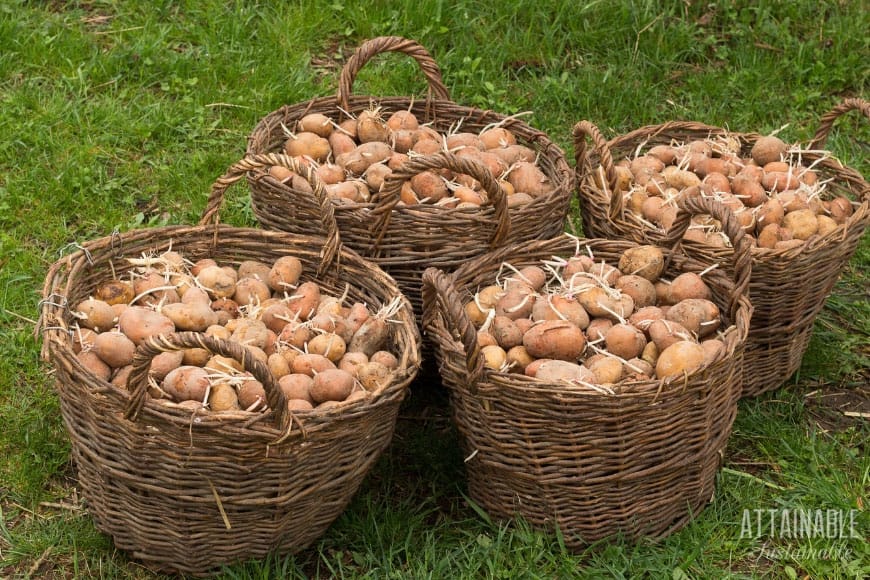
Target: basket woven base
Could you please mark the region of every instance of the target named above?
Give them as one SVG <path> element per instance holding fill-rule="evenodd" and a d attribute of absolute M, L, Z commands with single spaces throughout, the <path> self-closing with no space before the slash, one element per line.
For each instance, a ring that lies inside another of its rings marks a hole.
<path fill-rule="evenodd" d="M 814 327 L 811 323 L 801 329 L 764 342 L 750 338 L 747 343 L 744 359 L 746 363 L 746 371 L 744 380 L 743 397 L 749 397 L 756 396 L 777 389 L 800 368 L 803 356 L 809 345 Z M 752 373 L 752 369 L 771 369 L 767 372 L 759 374 Z"/>

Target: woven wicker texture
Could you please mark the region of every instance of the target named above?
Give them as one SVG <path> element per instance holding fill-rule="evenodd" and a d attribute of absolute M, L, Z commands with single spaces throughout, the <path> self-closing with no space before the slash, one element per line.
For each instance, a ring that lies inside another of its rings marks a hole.
<path fill-rule="evenodd" d="M 689 210 L 721 213 L 738 247 L 734 281 L 721 269 L 704 275 L 730 327 L 724 338 L 726 346 L 712 363 L 686 376 L 659 381 L 623 382 L 612 386 L 612 392 L 566 383 L 550 383 L 517 374 L 484 370 L 475 330 L 462 307 L 480 287 L 491 284 L 504 261 L 520 268 L 554 256 L 567 257 L 591 250 L 596 259 L 616 264 L 620 255 L 635 244 L 625 241 L 575 239 L 567 236 L 503 248 L 469 262 L 450 276 L 433 268 L 424 273 L 425 330 L 437 346 L 436 352 L 444 383 L 449 388 L 452 414 L 461 435 L 471 496 L 493 517 L 508 518 L 518 514 L 542 530 L 560 529 L 568 546 L 576 548 L 620 532 L 629 537 L 662 537 L 684 525 L 711 499 L 720 459 L 732 426 L 742 386 L 742 355 L 752 309 L 745 294 L 751 269 L 747 246 L 736 220 L 722 213 L 719 204 L 693 201 L 687 204 Z M 709 265 L 666 249 L 670 261 L 665 278 L 686 271 L 700 272 Z M 690 215 L 681 211 L 674 226 L 674 241 L 689 224 Z"/>
<path fill-rule="evenodd" d="M 390 347 L 401 363 L 392 379 L 369 398 L 318 411 L 290 414 L 269 371 L 238 343 L 216 340 L 197 333 L 180 333 L 153 338 L 139 346 L 127 390 L 105 382 L 86 370 L 75 356 L 70 330 L 73 319 L 68 308 L 91 295 L 99 284 L 132 268 L 126 259 L 173 250 L 194 261 L 206 257 L 237 267 L 245 259 L 269 263 L 286 254 L 302 260 L 305 280 L 316 279 L 323 292 L 338 297 L 347 290 L 349 300 L 364 302 L 376 310 L 401 294 L 394 280 L 374 265 L 339 246 L 335 226 L 325 218 L 326 238 L 219 225 L 212 211 L 199 226 L 170 226 L 122 233 L 89 242 L 51 267 L 45 282 L 41 316 L 43 355 L 57 370 L 57 390 L 82 493 L 99 530 L 112 536 L 116 545 L 155 570 L 204 576 L 223 564 L 276 552 L 291 553 L 303 549 L 322 535 L 354 495 L 367 472 L 392 438 L 398 409 L 419 366 L 419 333 L 407 299 L 390 325 Z M 271 411 L 263 413 L 193 411 L 145 397 L 147 365 L 157 353 L 198 346 L 242 362 L 265 386 Z M 219 193 L 254 167 L 249 161 L 235 165 L 213 186 Z"/>
<path fill-rule="evenodd" d="M 538 155 L 538 165 L 554 186 L 553 192 L 506 212 L 497 202 L 478 209 L 451 209 L 430 204 L 395 206 L 395 197 L 384 192 L 367 203 L 335 203 L 335 214 L 344 244 L 377 264 L 394 277 L 411 300 L 419 315 L 420 276 L 428 265 L 450 270 L 502 242 L 550 238 L 563 231 L 570 200 L 574 177 L 563 151 L 542 132 L 517 119 L 492 112 L 458 105 L 450 100 L 437 66 L 427 51 L 416 42 L 398 37 L 378 37 L 362 44 L 342 69 L 338 94 L 280 108 L 261 120 L 249 137 L 248 154 L 281 152 L 286 136 L 283 127 L 293 128 L 299 119 L 308 113 L 322 113 L 336 122 L 347 119 L 345 111 L 353 115 L 377 105 L 385 114 L 408 109 L 424 123 L 443 133 L 454 130 L 477 132 L 496 123 L 515 134 L 518 142 L 534 149 Z M 264 227 L 297 233 L 309 233 L 312 216 L 316 216 L 320 202 L 309 193 L 297 190 L 272 178 L 265 170 L 253 172 L 249 178 L 253 210 Z M 386 52 L 409 54 L 419 65 L 430 85 L 426 99 L 351 95 L 353 82 L 361 68 L 373 57 Z M 407 179 L 425 167 L 455 167 L 456 161 L 447 156 L 430 160 L 418 160 L 397 174 Z M 476 176 L 469 166 L 455 169 Z"/>
<path fill-rule="evenodd" d="M 798 369 L 812 333 L 813 324 L 844 268 L 854 253 L 870 219 L 870 186 L 859 173 L 818 151 L 824 144 L 835 120 L 848 111 L 857 110 L 870 119 L 870 104 L 860 99 L 848 99 L 821 118 L 820 128 L 802 156 L 803 165 L 812 166 L 822 180 L 828 180 L 824 199 L 843 195 L 859 203 L 847 221 L 825 236 L 814 236 L 800 247 L 788 249 L 752 248 L 753 276 L 749 286 L 754 312 L 746 353 L 746 380 L 743 396 L 754 396 L 778 387 Z M 584 232 L 586 236 L 619 239 L 661 241 L 666 234 L 642 224 L 625 211 L 622 195 L 611 195 L 615 181 L 614 161 L 645 151 L 656 145 L 726 135 L 740 140 L 742 154 L 747 154 L 760 135 L 753 133 L 734 133 L 722 128 L 691 122 L 673 122 L 641 128 L 607 141 L 595 126 L 583 120 L 574 129 L 577 181 Z M 719 250 L 692 242 L 685 242 L 687 251 L 718 261 L 725 259 L 730 250 Z M 599 186 L 593 176 L 602 169 L 607 177 L 608 187 Z M 593 145 L 587 148 L 587 138 Z"/>

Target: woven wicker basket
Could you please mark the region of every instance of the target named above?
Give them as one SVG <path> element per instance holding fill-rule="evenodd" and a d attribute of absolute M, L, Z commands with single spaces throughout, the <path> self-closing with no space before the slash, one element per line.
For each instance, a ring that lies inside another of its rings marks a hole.
<path fill-rule="evenodd" d="M 269 263 L 286 254 L 298 257 L 306 268 L 303 278 L 316 280 L 324 292 L 362 302 L 376 308 L 402 295 L 394 281 L 377 267 L 339 246 L 334 222 L 324 215 L 328 237 L 303 236 L 219 225 L 214 212 L 198 226 L 170 226 L 117 234 L 83 244 L 82 249 L 53 264 L 46 278 L 42 308 L 43 355 L 57 370 L 57 389 L 83 496 L 98 528 L 113 537 L 115 544 L 156 571 L 203 575 L 226 563 L 277 553 L 291 553 L 303 549 L 323 534 L 352 498 L 367 472 L 391 440 L 399 407 L 419 366 L 419 335 L 409 303 L 405 299 L 391 326 L 390 346 L 401 364 L 389 383 L 368 398 L 317 411 L 289 413 L 283 394 L 267 368 L 239 343 L 217 340 L 198 333 L 180 333 L 156 337 L 139 346 L 127 390 L 117 387 L 88 372 L 76 358 L 70 333 L 72 318 L 68 308 L 91 295 L 100 283 L 131 268 L 126 259 L 174 250 L 193 260 L 209 257 L 229 266 L 253 259 Z M 242 362 L 265 386 L 270 410 L 264 413 L 194 411 L 146 398 L 148 364 L 157 353 L 193 347 L 203 348 Z M 213 187 L 219 193 L 257 165 L 246 162 L 233 166 Z"/>
<path fill-rule="evenodd" d="M 550 238 L 563 231 L 575 179 L 563 151 L 542 132 L 517 119 L 492 112 L 458 105 L 450 100 L 438 67 L 426 50 L 414 41 L 398 37 L 378 37 L 362 44 L 342 69 L 337 97 L 326 97 L 280 108 L 262 119 L 249 137 L 248 155 L 280 152 L 286 137 L 283 127 L 293 128 L 299 119 L 308 113 L 321 113 L 338 122 L 376 105 L 386 113 L 408 110 L 440 132 L 458 129 L 474 132 L 497 123 L 514 133 L 519 143 L 529 146 L 538 153 L 538 165 L 554 186 L 554 191 L 525 205 L 506 210 L 497 196 L 492 204 L 479 209 L 450 209 L 430 204 L 395 206 L 401 182 L 427 168 L 446 167 L 484 179 L 471 164 L 458 165 L 455 157 L 446 155 L 418 159 L 393 175 L 395 194 L 384 190 L 369 203 L 335 203 L 335 214 L 344 244 L 376 263 L 397 280 L 419 314 L 420 277 L 426 266 L 436 266 L 449 271 L 482 252 L 506 242 Z M 308 233 L 319 204 L 310 194 L 293 188 L 270 177 L 265 169 L 249 175 L 253 211 L 264 227 L 297 233 Z M 352 86 L 358 72 L 374 56 L 391 51 L 407 54 L 415 59 L 429 83 L 429 95 L 421 100 L 405 97 L 352 96 Z"/>
<path fill-rule="evenodd" d="M 743 349 L 752 310 L 745 293 L 751 268 L 748 248 L 736 220 L 727 212 L 721 214 L 738 247 L 734 281 L 723 270 L 704 274 L 729 327 L 724 339 L 726 346 L 714 362 L 687 376 L 658 381 L 624 382 L 612 386 L 612 392 L 564 383 L 550 383 L 521 375 L 484 369 L 475 329 L 462 307 L 480 287 L 491 284 L 504 261 L 520 268 L 554 256 L 568 257 L 590 249 L 595 257 L 616 264 L 621 253 L 637 244 L 625 241 L 575 239 L 567 236 L 503 248 L 469 262 L 450 276 L 433 268 L 424 273 L 425 329 L 437 345 L 436 352 L 443 379 L 449 390 L 453 418 L 459 430 L 466 458 L 470 497 L 495 518 L 508 518 L 518 514 L 538 528 L 562 531 L 567 545 L 577 548 L 620 532 L 628 537 L 662 537 L 688 523 L 712 497 L 720 459 L 730 433 L 741 391 Z M 667 250 L 671 262 L 665 275 L 702 270 L 709 265 Z M 722 207 L 708 201 L 692 200 L 686 204 L 690 211 L 722 213 Z M 675 240 L 688 225 L 690 215 L 681 212 L 674 227 Z"/>
<path fill-rule="evenodd" d="M 788 249 L 752 248 L 753 276 L 749 286 L 754 312 L 746 353 L 746 379 L 743 396 L 753 396 L 777 388 L 798 369 L 810 339 L 814 322 L 843 270 L 855 251 L 870 218 L 870 186 L 858 172 L 819 152 L 835 120 L 849 110 L 857 109 L 870 119 L 870 104 L 860 99 L 848 99 L 821 119 L 820 128 L 802 156 L 803 165 L 813 165 L 821 180 L 829 180 L 826 196 L 844 195 L 857 203 L 852 216 L 834 231 L 824 236 L 815 236 L 799 247 Z M 576 166 L 581 212 L 585 236 L 618 239 L 661 241 L 666 232 L 652 229 L 641 223 L 625 210 L 622 195 L 610 195 L 614 188 L 614 162 L 656 145 L 724 135 L 739 139 L 743 153 L 747 153 L 760 135 L 753 133 L 734 133 L 722 128 L 691 122 L 674 122 L 644 127 L 607 141 L 592 123 L 583 120 L 574 127 Z M 687 240 L 686 250 L 716 261 L 724 260 L 731 250 L 719 250 Z M 600 187 L 594 176 L 603 170 L 607 177 L 607 187 Z M 587 150 L 586 138 L 592 139 L 593 147 Z"/>

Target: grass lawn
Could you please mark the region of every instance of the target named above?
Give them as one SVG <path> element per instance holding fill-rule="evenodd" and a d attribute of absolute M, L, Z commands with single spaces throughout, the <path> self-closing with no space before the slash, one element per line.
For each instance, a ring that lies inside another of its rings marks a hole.
<path fill-rule="evenodd" d="M 47 266 L 80 242 L 139 227 L 196 222 L 212 181 L 245 152 L 246 137 L 259 119 L 282 105 L 335 94 L 340 67 L 362 40 L 392 34 L 415 38 L 433 53 L 455 102 L 508 114 L 531 112 L 523 119 L 551 135 L 572 157 L 571 127 L 583 118 L 593 121 L 609 138 L 645 124 L 681 119 L 764 133 L 775 131 L 788 142 L 808 142 L 821 115 L 847 96 L 868 96 L 870 10 L 865 1 L 728 2 L 621 0 L 617 2 L 497 1 L 295 2 L 142 1 L 30 2 L 11 0 L 0 4 L 0 421 L 0 578 L 155 578 L 94 528 L 80 497 L 48 364 L 41 362 L 34 323 Z M 742 401 L 712 502 L 689 526 L 656 543 L 613 540 L 574 554 L 562 548 L 555 534 L 530 529 L 524 522 L 492 522 L 466 498 L 463 463 L 442 392 L 419 383 L 403 408 L 393 442 L 345 513 L 314 546 L 297 555 L 241 564 L 225 569 L 225 578 L 326 577 L 359 578 L 744 578 L 860 578 L 870 576 L 870 445 L 870 302 L 868 298 L 870 243 L 866 235 L 818 319 L 802 368 L 779 391 Z M 784 509 L 852 512 L 858 537 L 789 539 L 741 532 L 747 512 Z M 422 95 L 426 85 L 408 57 L 387 54 L 366 66 L 353 88 L 360 95 Z M 870 176 L 870 122 L 853 111 L 837 123 L 826 146 L 846 164 Z M 223 221 L 255 226 L 244 188 L 235 188 Z"/>

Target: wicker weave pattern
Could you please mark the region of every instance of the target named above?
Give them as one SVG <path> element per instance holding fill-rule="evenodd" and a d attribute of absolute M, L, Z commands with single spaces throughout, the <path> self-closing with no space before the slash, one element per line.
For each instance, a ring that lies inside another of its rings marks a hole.
<path fill-rule="evenodd" d="M 349 503 L 369 469 L 391 440 L 398 408 L 419 366 L 419 336 L 409 302 L 396 314 L 397 324 L 391 324 L 390 345 L 401 363 L 393 380 L 370 398 L 311 413 L 196 413 L 145 398 L 144 368 L 158 352 L 198 346 L 236 358 L 265 385 L 272 409 L 282 409 L 283 396 L 266 368 L 237 343 L 213 340 L 195 333 L 180 333 L 152 339 L 140 345 L 128 389 L 122 389 L 95 377 L 80 364 L 73 351 L 69 307 L 92 294 L 99 283 L 130 270 L 125 258 L 172 249 L 193 260 L 207 257 L 236 266 L 245 260 L 273 261 L 284 255 L 294 255 L 304 263 L 305 280 L 318 270 L 324 273 L 316 278 L 324 292 L 337 296 L 348 290 L 348 298 L 378 308 L 401 294 L 394 281 L 381 270 L 346 249 L 329 250 L 337 232 L 327 224 L 328 237 L 301 236 L 213 224 L 172 226 L 113 235 L 84 244 L 83 249 L 55 263 L 46 277 L 41 322 L 44 335 L 43 354 L 57 370 L 57 389 L 82 492 L 99 529 L 112 536 L 116 545 L 155 570 L 205 575 L 224 563 L 263 556 L 272 551 L 291 553 L 304 548 L 320 536 Z M 240 163 L 216 187 L 221 189 L 251 168 Z"/>
<path fill-rule="evenodd" d="M 752 311 L 746 293 L 751 266 L 747 247 L 737 222 L 717 204 L 691 201 L 686 205 L 692 212 L 709 211 L 721 216 L 739 249 L 732 281 L 725 272 L 715 271 L 704 275 L 731 328 L 724 339 L 727 348 L 710 365 L 684 378 L 615 384 L 611 394 L 581 386 L 545 382 L 525 376 L 484 370 L 475 330 L 462 307 L 479 287 L 490 284 L 504 260 L 519 268 L 556 255 L 566 257 L 591 249 L 595 257 L 615 264 L 622 252 L 636 244 L 622 240 L 576 240 L 567 236 L 503 248 L 469 262 L 450 276 L 431 268 L 424 275 L 425 330 L 434 342 L 443 380 L 450 391 L 452 415 L 461 434 L 471 497 L 494 517 L 504 518 L 519 514 L 538 527 L 551 530 L 558 525 L 568 545 L 577 548 L 619 532 L 631 537 L 662 537 L 686 524 L 712 497 L 719 460 L 730 433 L 742 387 L 743 350 Z M 666 275 L 703 270 L 708 264 L 672 252 Z M 690 215 L 681 211 L 674 226 L 675 236 L 688 226 Z"/>
<path fill-rule="evenodd" d="M 555 188 L 550 194 L 538 198 L 526 205 L 509 209 L 511 241 L 550 238 L 563 231 L 575 179 L 563 151 L 542 132 L 517 119 L 492 112 L 458 105 L 450 101 L 432 57 L 414 42 L 395 37 L 379 37 L 364 43 L 344 66 L 338 97 L 314 99 L 308 102 L 285 106 L 271 113 L 261 120 L 249 137 L 248 154 L 260 154 L 280 151 L 286 138 L 282 126 L 291 127 L 303 116 L 310 113 L 321 113 L 338 122 L 346 118 L 344 111 L 355 115 L 376 104 L 386 115 L 399 110 L 410 110 L 423 123 L 428 123 L 439 132 L 458 130 L 476 132 L 496 123 L 513 132 L 519 142 L 532 148 L 538 153 L 538 164 Z M 419 315 L 420 276 L 428 265 L 450 271 L 486 250 L 496 224 L 505 222 L 498 204 L 487 205 L 480 209 L 452 209 L 425 204 L 396 207 L 389 195 L 380 195 L 368 203 L 335 203 L 335 214 L 344 244 L 380 266 L 398 281 L 400 286 L 411 299 Z M 318 212 L 318 203 L 310 194 L 280 183 L 263 170 L 254 172 L 249 177 L 253 209 L 259 221 L 267 228 L 305 234 L 310 232 L 309 222 Z M 352 96 L 352 82 L 363 65 L 375 55 L 388 51 L 398 51 L 413 57 L 425 73 L 429 84 L 429 96 L 423 100 L 401 97 Z M 499 241 L 508 240 L 505 230 Z"/>
<path fill-rule="evenodd" d="M 801 247 L 789 249 L 752 248 L 753 276 L 750 286 L 750 297 L 755 309 L 746 351 L 746 380 L 743 396 L 754 396 L 778 387 L 798 369 L 810 339 L 813 325 L 844 268 L 852 256 L 870 220 L 870 185 L 858 172 L 816 152 L 822 147 L 836 118 L 851 110 L 857 110 L 870 119 L 870 104 L 860 99 L 848 99 L 823 117 L 818 131 L 808 148 L 813 151 L 802 154 L 802 163 L 807 166 L 813 164 L 820 180 L 830 180 L 826 190 L 831 197 L 843 195 L 861 203 L 846 223 L 825 236 L 815 236 Z M 624 211 L 622 195 L 611 195 L 615 184 L 614 160 L 634 155 L 638 148 L 645 150 L 656 145 L 726 135 L 739 139 L 743 154 L 747 154 L 760 135 L 753 133 L 732 133 L 723 128 L 688 122 L 673 122 L 641 128 L 606 142 L 596 127 L 587 121 L 582 121 L 574 127 L 577 184 L 585 235 L 659 243 L 666 235 L 659 230 L 654 231 L 634 220 Z M 729 253 L 686 241 L 687 251 L 720 262 Z M 609 187 L 601 188 L 592 176 L 603 169 Z M 592 142 L 592 148 L 587 147 L 587 139 Z"/>

